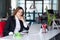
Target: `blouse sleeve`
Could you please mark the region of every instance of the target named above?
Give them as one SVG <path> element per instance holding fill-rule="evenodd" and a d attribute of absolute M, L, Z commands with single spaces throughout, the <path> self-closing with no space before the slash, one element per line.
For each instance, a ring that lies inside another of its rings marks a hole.
<path fill-rule="evenodd" d="M 29 22 L 24 21 L 23 24 L 25 28 L 27 28 L 29 23 Z"/>

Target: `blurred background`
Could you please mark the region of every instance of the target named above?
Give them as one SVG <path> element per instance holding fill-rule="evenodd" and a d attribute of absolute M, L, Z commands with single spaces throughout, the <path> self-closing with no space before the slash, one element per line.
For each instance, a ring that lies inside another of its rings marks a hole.
<path fill-rule="evenodd" d="M 59 8 L 60 4 L 60 2 L 59 4 L 60 0 L 0 0 L 0 21 L 5 20 L 6 20 L 8 16 L 13 15 L 13 12 L 16 7 L 19 6 L 23 7 L 25 14 L 24 14 L 26 21 L 32 22 L 35 23 L 41 23 L 46 22 L 47 24 L 47 19 L 46 6 L 48 9 L 47 10 L 52 14 L 54 14 L 55 13 L 57 18 L 60 18 L 60 6 Z"/>

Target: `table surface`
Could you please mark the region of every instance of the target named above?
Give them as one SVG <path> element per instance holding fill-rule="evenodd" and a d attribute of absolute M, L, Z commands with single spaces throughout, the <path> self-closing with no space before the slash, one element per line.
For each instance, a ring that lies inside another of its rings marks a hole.
<path fill-rule="evenodd" d="M 46 32 L 48 33 L 44 33 L 40 32 L 40 30 L 41 24 L 34 24 L 33 26 L 32 24 L 29 30 L 29 33 L 22 36 L 24 37 L 21 38 L 21 40 L 32 40 L 34 39 L 35 40 L 48 40 L 52 38 L 58 34 L 60 33 L 60 30 L 56 30 L 56 29 L 48 31 Z M 0 40 L 17 40 L 17 39 L 13 37 L 14 36 L 8 36 L 0 38 Z M 19 40 L 20 40 L 19 38 L 18 40 Z M 39 25 L 40 25 L 40 26 L 39 27 Z"/>

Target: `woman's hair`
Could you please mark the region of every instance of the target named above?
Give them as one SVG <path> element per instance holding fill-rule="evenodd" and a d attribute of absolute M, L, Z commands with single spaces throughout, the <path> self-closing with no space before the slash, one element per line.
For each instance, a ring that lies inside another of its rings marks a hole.
<path fill-rule="evenodd" d="M 17 7 L 14 12 L 13 15 L 15 16 L 17 12 L 18 12 L 21 8 L 23 11 L 22 17 L 24 15 L 24 11 L 22 7 Z"/>

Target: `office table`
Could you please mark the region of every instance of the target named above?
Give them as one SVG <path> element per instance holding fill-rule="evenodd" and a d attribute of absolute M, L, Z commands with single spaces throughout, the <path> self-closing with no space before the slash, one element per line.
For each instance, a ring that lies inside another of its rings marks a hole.
<path fill-rule="evenodd" d="M 40 32 L 40 26 L 38 26 L 42 24 L 34 24 L 36 25 L 32 25 L 29 30 L 29 33 L 24 35 L 23 36 L 21 39 L 17 39 L 20 40 L 51 40 L 49 39 L 53 38 L 60 33 L 60 30 L 53 29 L 49 31 L 46 33 L 44 33 Z M 7 36 L 5 37 L 0 38 L 0 40 L 18 40 L 12 36 Z M 34 31 L 35 30 L 37 31 Z"/>

